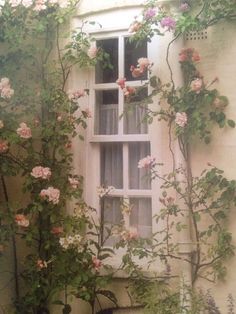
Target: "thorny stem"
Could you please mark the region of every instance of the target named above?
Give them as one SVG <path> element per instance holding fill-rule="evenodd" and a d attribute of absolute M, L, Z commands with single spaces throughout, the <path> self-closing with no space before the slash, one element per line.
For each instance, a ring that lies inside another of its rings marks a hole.
<path fill-rule="evenodd" d="M 17 250 L 16 239 L 14 234 L 12 231 L 12 241 L 13 249 L 14 267 L 14 276 L 15 288 L 16 300 L 18 300 L 20 296 L 19 289 L 18 270 Z M 6 183 L 3 175 L 1 175 L 1 180 L 3 188 L 3 191 L 5 199 L 7 209 L 10 214 L 9 202 L 9 198 Z M 13 226 L 11 223 L 11 228 L 13 232 Z"/>

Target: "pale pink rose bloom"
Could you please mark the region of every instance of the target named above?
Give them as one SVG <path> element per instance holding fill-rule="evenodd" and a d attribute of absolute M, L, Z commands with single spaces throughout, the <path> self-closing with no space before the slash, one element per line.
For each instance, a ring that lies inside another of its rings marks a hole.
<path fill-rule="evenodd" d="M 102 264 L 102 261 L 94 256 L 93 256 L 92 260 L 93 264 L 93 266 L 97 272 L 99 270 Z"/>
<path fill-rule="evenodd" d="M 22 122 L 21 124 L 20 122 L 20 126 L 17 130 L 17 134 L 22 138 L 23 138 L 27 139 L 32 137 L 32 133 L 30 128 L 28 127 L 26 123 Z"/>
<path fill-rule="evenodd" d="M 5 77 L 1 79 L 0 84 L 0 90 L 2 90 L 4 88 L 9 86 L 10 84 L 10 80 L 7 78 Z"/>
<path fill-rule="evenodd" d="M 8 99 L 11 98 L 14 94 L 14 90 L 9 87 L 11 86 L 6 86 L 8 87 L 4 87 L 1 91 L 1 97 L 4 98 Z"/>
<path fill-rule="evenodd" d="M 132 23 L 129 28 L 128 32 L 131 33 L 137 32 L 142 26 L 142 24 L 140 22 L 136 21 Z"/>
<path fill-rule="evenodd" d="M 59 115 L 57 117 L 57 121 L 60 122 L 61 122 L 63 118 L 61 117 L 63 116 Z"/>
<path fill-rule="evenodd" d="M 203 82 L 202 79 L 198 78 L 197 78 L 191 82 L 191 90 L 197 93 L 198 94 L 199 94 L 203 86 Z"/>
<path fill-rule="evenodd" d="M 0 140 L 0 153 L 4 153 L 9 149 L 9 145 L 7 141 L 4 140 Z"/>
<path fill-rule="evenodd" d="M 9 2 L 10 6 L 14 8 L 15 7 L 16 7 L 21 4 L 21 0 L 9 0 Z"/>
<path fill-rule="evenodd" d="M 152 166 L 155 161 L 155 158 L 148 155 L 149 156 L 147 156 L 144 158 L 140 160 L 139 160 L 138 164 L 138 168 L 147 168 Z"/>
<path fill-rule="evenodd" d="M 44 0 L 36 0 L 35 3 L 35 7 L 33 9 L 34 11 L 38 11 L 45 10 L 47 7 L 45 3 L 47 2 Z"/>
<path fill-rule="evenodd" d="M 125 241 L 134 240 L 132 239 L 137 239 L 138 237 L 138 232 L 137 228 L 133 227 L 130 227 L 126 230 L 122 231 L 121 236 L 121 238 Z"/>
<path fill-rule="evenodd" d="M 129 96 L 135 94 L 136 90 L 134 87 L 131 87 L 127 86 L 127 87 L 123 89 L 124 95 L 128 97 Z"/>
<path fill-rule="evenodd" d="M 120 78 L 116 80 L 116 82 L 121 88 L 122 89 L 126 88 L 125 87 L 125 84 L 126 78 Z"/>
<path fill-rule="evenodd" d="M 95 46 L 90 46 L 90 47 L 87 52 L 88 57 L 91 59 L 95 58 L 97 56 L 98 50 Z"/>
<path fill-rule="evenodd" d="M 29 225 L 29 221 L 26 217 L 25 215 L 21 214 L 16 214 L 15 217 L 15 222 L 16 222 L 18 226 L 24 227 L 28 227 Z"/>
<path fill-rule="evenodd" d="M 38 259 L 37 262 L 37 267 L 40 269 L 47 268 L 47 262 L 40 259 Z"/>
<path fill-rule="evenodd" d="M 30 7 L 33 3 L 33 1 L 31 0 L 22 0 L 22 5 L 26 8 Z"/>
<path fill-rule="evenodd" d="M 67 0 L 60 0 L 59 3 L 60 8 L 65 8 L 69 6 L 70 2 Z"/>
<path fill-rule="evenodd" d="M 70 91 L 69 95 L 69 99 L 75 101 L 82 97 L 86 96 L 87 94 L 87 92 L 83 89 L 79 89 L 81 90 L 78 90 L 74 92 L 71 93 Z"/>
<path fill-rule="evenodd" d="M 32 169 L 31 176 L 33 176 L 35 178 L 49 179 L 51 176 L 51 172 L 50 168 L 47 167 L 37 166 Z"/>
<path fill-rule="evenodd" d="M 150 65 L 150 63 L 148 59 L 146 58 L 140 58 L 136 61 L 138 61 L 138 65 L 141 70 L 143 71 L 147 69 Z"/>
<path fill-rule="evenodd" d="M 2 120 L 0 120 L 0 128 L 1 130 L 4 126 L 4 124 Z"/>
<path fill-rule="evenodd" d="M 77 189 L 79 187 L 80 183 L 78 179 L 69 177 L 68 180 L 70 184 L 73 189 Z"/>
<path fill-rule="evenodd" d="M 143 69 L 137 67 L 136 69 L 133 65 L 130 67 L 130 71 L 132 72 L 132 76 L 135 78 L 137 78 L 143 75 L 143 71 L 144 73 Z"/>
<path fill-rule="evenodd" d="M 40 194 L 40 198 L 41 197 L 45 199 L 45 197 L 48 201 L 53 203 L 54 205 L 59 203 L 60 191 L 58 189 L 51 187 L 49 187 L 46 189 L 41 190 Z"/>
<path fill-rule="evenodd" d="M 175 122 L 178 126 L 183 127 L 185 127 L 187 125 L 188 117 L 187 119 L 187 114 L 184 112 L 177 112 L 175 118 Z"/>

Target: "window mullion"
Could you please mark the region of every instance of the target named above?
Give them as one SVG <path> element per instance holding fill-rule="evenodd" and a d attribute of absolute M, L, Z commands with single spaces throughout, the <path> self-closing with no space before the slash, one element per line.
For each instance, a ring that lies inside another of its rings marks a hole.
<path fill-rule="evenodd" d="M 119 36 L 119 40 L 118 47 L 119 51 L 118 52 L 118 72 L 119 78 L 125 77 L 124 76 L 124 38 L 123 36 Z M 118 112 L 118 116 L 119 118 L 122 114 L 124 110 L 124 97 L 123 92 L 121 88 L 119 88 L 119 103 Z M 124 130 L 123 123 L 123 118 L 120 118 L 118 124 L 118 133 L 119 135 L 123 135 L 123 128 Z"/>

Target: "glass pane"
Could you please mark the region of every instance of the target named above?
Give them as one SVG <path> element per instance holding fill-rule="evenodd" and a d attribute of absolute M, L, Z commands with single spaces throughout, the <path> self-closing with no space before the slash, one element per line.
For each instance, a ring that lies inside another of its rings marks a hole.
<path fill-rule="evenodd" d="M 152 216 L 151 199 L 149 198 L 131 198 L 130 200 L 131 208 L 132 208 L 130 216 L 130 225 L 137 228 L 139 236 L 143 238 L 148 238 L 151 236 L 152 232 Z"/>
<path fill-rule="evenodd" d="M 118 132 L 118 90 L 107 90 L 103 91 L 96 91 L 96 109 L 95 118 L 96 116 L 95 123 L 95 134 L 106 135 L 113 134 L 117 134 Z"/>
<path fill-rule="evenodd" d="M 127 81 L 142 80 L 147 79 L 147 72 L 146 72 L 141 76 L 137 78 L 133 78 L 130 69 L 131 65 L 135 66 L 136 68 L 137 64 L 137 60 L 142 57 L 147 58 L 147 42 L 143 42 L 138 44 L 134 41 L 130 42 L 129 38 L 125 38 L 125 72 L 124 70 L 125 76 Z"/>
<path fill-rule="evenodd" d="M 138 168 L 138 164 L 139 160 L 145 157 L 150 154 L 150 146 L 149 142 L 139 142 L 135 143 L 130 143 L 129 146 L 129 188 L 132 189 L 150 189 L 151 187 L 151 182 L 148 170 L 144 168 L 140 169 Z"/>
<path fill-rule="evenodd" d="M 140 92 L 131 99 L 133 100 L 129 103 L 125 104 L 124 121 L 124 133 L 127 134 L 146 134 L 148 131 L 148 126 L 147 121 L 143 121 L 146 114 L 147 109 L 147 105 L 145 104 L 137 105 L 132 102 L 139 102 L 146 98 L 148 94 L 147 89 L 147 88 L 144 89 L 140 90 Z"/>
<path fill-rule="evenodd" d="M 109 143 L 101 145 L 101 185 L 108 186 L 113 186 L 118 189 L 121 189 L 123 186 L 123 161 L 122 148 L 122 144 L 118 143 Z"/>
<path fill-rule="evenodd" d="M 95 70 L 95 82 L 98 83 L 107 83 L 114 82 L 117 80 L 118 76 L 118 38 L 113 38 L 115 39 L 98 40 L 97 43 L 97 47 L 102 49 L 105 53 L 109 55 L 109 59 L 107 59 L 107 62 L 102 61 L 97 63 Z M 109 64 L 112 68 L 108 67 L 108 62 Z"/>
<path fill-rule="evenodd" d="M 107 228 L 111 229 L 111 227 L 120 223 L 123 217 L 121 211 L 120 207 L 121 203 L 121 199 L 117 197 L 112 197 L 114 198 L 108 197 L 110 198 L 107 197 L 103 199 L 102 204 L 102 221 L 104 225 L 103 231 L 102 234 L 102 241 L 105 241 L 105 245 L 107 245 L 112 246 L 117 240 L 117 238 L 109 235 L 109 231 L 105 228 Z"/>

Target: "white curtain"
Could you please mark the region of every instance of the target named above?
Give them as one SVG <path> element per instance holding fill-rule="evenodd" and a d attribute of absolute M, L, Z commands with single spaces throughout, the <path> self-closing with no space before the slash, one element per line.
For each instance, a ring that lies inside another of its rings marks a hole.
<path fill-rule="evenodd" d="M 116 104 L 107 104 L 105 105 L 99 105 L 99 117 L 98 134 L 103 135 L 101 134 L 106 135 L 117 134 L 118 132 L 118 105 Z"/>
<path fill-rule="evenodd" d="M 123 153 L 122 144 L 120 143 L 109 143 L 101 145 L 101 184 L 107 186 L 112 186 L 116 188 L 116 189 L 120 189 L 123 188 Z"/>
<path fill-rule="evenodd" d="M 138 231 L 139 236 L 144 238 L 148 238 L 151 236 L 152 232 L 152 212 L 151 199 L 149 198 L 131 198 L 130 200 L 130 204 L 132 208 L 130 216 L 130 225 L 136 227 Z"/>
<path fill-rule="evenodd" d="M 137 143 L 130 143 L 129 146 L 129 188 L 132 189 L 150 189 L 151 187 L 151 182 L 149 174 L 147 169 L 143 168 L 139 170 L 138 165 L 139 160 L 145 157 L 150 154 L 150 144 L 147 142 L 139 142 Z"/>
<path fill-rule="evenodd" d="M 125 112 L 124 117 L 124 133 L 127 134 L 146 134 L 147 132 L 147 122 L 143 120 L 145 116 L 146 112 L 146 108 L 137 106 L 135 106 L 131 111 Z"/>

